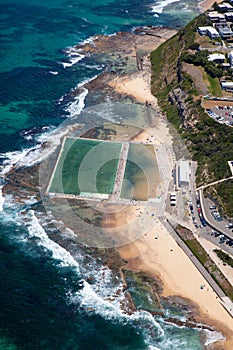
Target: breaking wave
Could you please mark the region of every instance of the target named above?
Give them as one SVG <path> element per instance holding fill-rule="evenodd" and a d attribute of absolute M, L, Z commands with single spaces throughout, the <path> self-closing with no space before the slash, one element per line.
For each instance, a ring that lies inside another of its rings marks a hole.
<path fill-rule="evenodd" d="M 161 14 L 167 6 L 173 3 L 181 1 L 179 0 L 161 0 L 157 2 L 156 3 L 156 4 L 152 6 L 152 12 L 154 12 L 156 14 Z"/>

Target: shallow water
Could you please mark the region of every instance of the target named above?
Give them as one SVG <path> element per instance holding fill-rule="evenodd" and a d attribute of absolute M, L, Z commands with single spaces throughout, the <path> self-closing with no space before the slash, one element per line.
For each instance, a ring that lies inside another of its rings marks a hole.
<path fill-rule="evenodd" d="M 146 312 L 139 312 L 131 316 L 124 315 L 120 309 L 120 303 L 124 298 L 122 286 L 118 279 L 98 260 L 86 255 L 83 250 L 72 241 L 72 233 L 67 231 L 60 237 L 55 226 L 51 225 L 51 217 L 39 210 L 39 220 L 29 206 L 36 200 L 30 197 L 25 205 L 15 203 L 13 194 L 4 199 L 0 192 L 0 277 L 1 281 L 0 296 L 0 349 L 46 350 L 91 349 L 131 350 L 156 349 L 167 350 L 174 349 L 199 350 L 203 349 L 199 331 L 176 327 L 166 324 L 160 319 L 156 319 Z M 96 0 L 91 3 L 78 0 L 23 0 L 19 3 L 15 0 L 0 0 L 1 47 L 0 83 L 0 163 L 2 164 L 0 186 L 4 183 L 5 175 L 14 163 L 20 160 L 22 165 L 32 165 L 40 155 L 39 151 L 27 154 L 26 149 L 32 149 L 48 138 L 50 133 L 67 118 L 73 118 L 84 107 L 87 90 L 82 90 L 82 94 L 75 99 L 70 96 L 70 92 L 81 83 L 99 74 L 105 67 L 103 63 L 97 62 L 73 52 L 70 48 L 98 34 L 112 34 L 118 31 L 127 31 L 139 25 L 159 25 L 182 26 L 197 13 L 195 8 L 191 2 L 183 1 L 176 2 L 160 1 L 159 8 L 155 9 L 156 2 L 133 0 Z M 85 281 L 93 274 L 96 278 L 91 285 Z M 54 234 L 58 235 L 60 244 L 54 243 Z M 65 247 L 60 246 L 66 242 Z M 110 298 L 115 300 L 110 303 Z"/>

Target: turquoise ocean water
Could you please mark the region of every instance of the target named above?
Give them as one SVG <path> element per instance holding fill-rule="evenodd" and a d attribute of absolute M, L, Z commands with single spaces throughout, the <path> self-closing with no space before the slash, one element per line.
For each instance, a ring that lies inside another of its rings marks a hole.
<path fill-rule="evenodd" d="M 120 295 L 113 304 L 106 301 L 114 292 L 122 287 L 113 277 L 110 271 L 104 269 L 100 261 L 95 261 L 90 257 L 87 264 L 82 251 L 67 239 L 65 250 L 51 239 L 55 229 L 44 230 L 40 224 L 43 219 L 43 214 L 37 219 L 32 208 L 22 215 L 22 207 L 15 202 L 13 194 L 4 199 L 0 196 L 0 295 L 0 349 L 45 350 L 106 350 L 141 350 L 145 349 L 176 350 L 200 350 L 204 348 L 199 331 L 173 326 L 153 317 L 149 313 L 141 311 L 131 316 L 124 315 L 120 309 Z M 0 0 L 0 33 L 1 37 L 0 54 L 0 157 L 1 171 L 0 185 L 4 184 L 4 175 L 19 158 L 30 165 L 25 149 L 33 148 L 46 139 L 46 135 L 60 125 L 65 119 L 70 117 L 70 109 L 66 107 L 71 101 L 69 94 L 76 86 L 100 73 L 105 67 L 87 58 L 69 55 L 69 48 L 98 34 L 112 34 L 118 31 L 129 31 L 136 26 L 149 25 L 182 26 L 197 14 L 197 7 L 191 1 L 107 0 L 82 1 L 78 0 L 5 0 Z M 85 281 L 90 274 L 95 274 L 96 279 L 91 286 Z M 84 107 L 81 99 L 78 108 Z M 33 199 L 28 199 L 29 206 Z M 167 309 L 168 313 L 172 314 L 172 310 Z"/>

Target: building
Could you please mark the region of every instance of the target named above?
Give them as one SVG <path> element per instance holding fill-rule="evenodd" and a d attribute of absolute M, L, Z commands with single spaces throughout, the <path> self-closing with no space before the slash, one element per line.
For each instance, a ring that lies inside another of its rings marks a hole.
<path fill-rule="evenodd" d="M 208 59 L 208 61 L 219 63 L 223 63 L 225 60 L 225 55 L 223 54 L 217 53 L 213 53 L 215 54 L 211 54 L 207 57 Z"/>
<path fill-rule="evenodd" d="M 191 172 L 190 162 L 187 160 L 182 160 L 184 161 L 180 161 L 178 168 L 178 181 L 179 187 L 185 186 L 189 185 L 190 180 Z"/>
<path fill-rule="evenodd" d="M 218 31 L 222 39 L 228 39 L 232 38 L 233 34 L 232 30 L 228 27 L 222 27 L 218 29 Z"/>
<path fill-rule="evenodd" d="M 219 13 L 216 11 L 211 11 L 213 12 L 209 12 L 208 11 L 207 16 L 212 22 L 224 22 L 226 21 L 225 16 L 224 14 L 220 13 Z"/>
<path fill-rule="evenodd" d="M 222 67 L 224 71 L 225 69 L 225 71 L 229 69 L 231 66 L 231 64 L 229 63 L 222 63 Z"/>
<path fill-rule="evenodd" d="M 217 30 L 213 27 L 209 26 L 204 26 L 206 27 L 198 27 L 198 33 L 201 35 L 206 35 L 210 37 L 212 39 L 219 37 L 219 34 Z"/>
<path fill-rule="evenodd" d="M 228 57 L 229 61 L 231 67 L 233 67 L 233 51 L 231 51 L 228 53 Z"/>
<path fill-rule="evenodd" d="M 205 26 L 203 27 L 198 27 L 198 32 L 199 34 L 204 36 L 207 35 L 207 28 L 209 27 Z"/>
<path fill-rule="evenodd" d="M 233 81 L 221 81 L 220 84 L 221 84 L 221 88 L 224 90 L 229 91 L 233 91 Z"/>
<path fill-rule="evenodd" d="M 220 28 L 227 28 L 228 26 L 227 22 L 220 22 L 215 24 L 215 29 L 218 30 Z"/>
<path fill-rule="evenodd" d="M 226 21 L 231 22 L 233 21 L 233 12 L 227 12 L 226 11 L 225 16 Z"/>
<path fill-rule="evenodd" d="M 233 9 L 232 5 L 226 2 L 221 2 L 223 3 L 218 4 L 218 7 L 219 11 L 224 12 L 229 12 L 233 11 Z"/>

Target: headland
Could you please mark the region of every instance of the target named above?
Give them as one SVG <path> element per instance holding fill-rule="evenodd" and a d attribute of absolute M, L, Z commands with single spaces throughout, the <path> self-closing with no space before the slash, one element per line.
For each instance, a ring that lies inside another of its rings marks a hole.
<path fill-rule="evenodd" d="M 102 95 L 111 96 L 113 102 L 120 96 L 127 96 L 134 101 L 145 106 L 143 124 L 132 123 L 140 129 L 129 128 L 130 121 L 121 127 L 110 123 L 103 125 L 101 129 L 89 130 L 82 133 L 82 138 L 110 142 L 119 142 L 152 146 L 155 152 L 159 170 L 160 179 L 158 184 L 161 188 L 161 193 L 156 192 L 153 196 L 147 196 L 146 201 L 139 198 L 120 203 L 118 198 L 103 198 L 94 205 L 107 208 L 107 215 L 98 217 L 98 224 L 102 232 L 116 236 L 126 232 L 128 239 L 126 243 L 124 235 L 118 237 L 116 248 L 122 258 L 126 262 L 121 268 L 139 272 L 145 272 L 153 279 L 160 281 L 162 290 L 161 296 L 167 299 L 181 297 L 180 303 L 191 309 L 190 319 L 197 323 L 206 324 L 221 332 L 226 338 L 217 343 L 212 344 L 212 349 L 232 349 L 233 343 L 233 320 L 230 314 L 223 305 L 222 301 L 191 260 L 171 235 L 166 225 L 166 217 L 173 218 L 178 214 L 174 208 L 170 208 L 167 202 L 170 194 L 174 189 L 174 181 L 172 173 L 176 163 L 176 159 L 172 150 L 174 137 L 170 129 L 165 116 L 161 111 L 157 100 L 151 92 L 151 70 L 149 53 L 170 37 L 174 35 L 176 31 L 163 28 L 142 28 L 138 31 L 141 35 L 130 33 L 126 34 L 121 33 L 113 37 L 98 37 L 94 43 L 77 49 L 92 54 L 101 55 L 104 46 L 105 55 L 112 53 L 113 47 L 122 60 L 116 62 L 116 57 L 111 57 L 112 63 L 112 72 L 106 72 L 85 86 L 89 91 L 89 100 L 93 89 L 100 90 Z M 119 168 L 125 159 L 124 170 L 127 160 L 121 147 L 121 154 L 118 161 L 118 168 L 114 170 L 115 182 L 118 174 L 122 183 L 124 176 L 119 173 Z M 20 178 L 12 173 L 9 177 L 9 183 L 5 188 L 5 193 L 10 192 Z M 190 226 L 190 216 L 186 221 L 184 211 L 178 215 L 180 223 Z M 59 148 L 51 165 L 59 164 L 58 157 L 63 157 Z M 50 178 L 46 174 L 45 196 L 49 196 L 47 192 Z M 145 188 L 139 182 L 137 191 L 144 194 Z M 62 196 L 55 195 L 53 190 L 53 202 L 59 201 Z M 68 197 L 77 206 L 82 207 L 76 198 Z M 92 198 L 83 197 L 78 200 L 90 201 L 93 209 Z M 70 129 L 66 137 L 71 137 L 76 134 Z M 25 176 L 21 182 L 21 188 L 25 188 Z M 184 189 L 179 189 L 176 196 L 181 196 Z M 63 220 L 70 226 L 69 216 Z M 72 184 L 72 192 L 65 195 L 75 195 Z M 84 193 L 89 193 L 89 188 L 85 189 Z M 72 94 L 77 95 L 81 92 L 77 91 Z M 99 175 L 107 169 L 101 169 Z M 66 187 L 68 193 L 71 187 Z M 94 212 L 88 214 L 90 218 Z M 188 189 L 185 195 L 189 196 Z M 28 191 L 31 186 L 26 186 Z M 116 50 L 116 42 L 119 46 Z M 45 145 L 45 151 L 49 145 Z"/>

